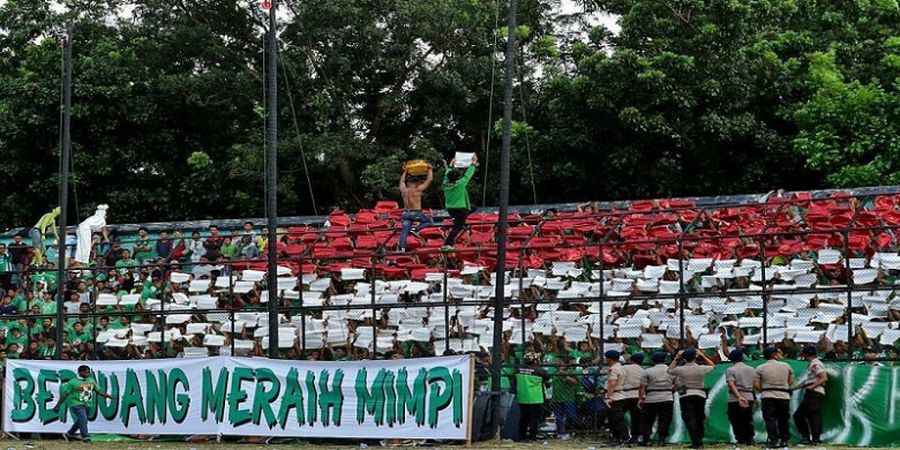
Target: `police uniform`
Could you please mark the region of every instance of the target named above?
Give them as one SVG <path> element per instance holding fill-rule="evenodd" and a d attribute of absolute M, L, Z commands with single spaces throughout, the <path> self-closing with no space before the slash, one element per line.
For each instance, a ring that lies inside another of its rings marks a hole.
<path fill-rule="evenodd" d="M 790 437 L 789 429 L 790 415 L 790 379 L 792 371 L 789 365 L 771 358 L 756 369 L 757 377 L 761 387 L 761 409 L 768 436 L 768 447 L 776 447 L 780 444 L 787 443 Z"/>
<path fill-rule="evenodd" d="M 682 366 L 669 369 L 670 373 L 675 376 L 675 381 L 680 393 L 679 401 L 682 419 L 687 429 L 691 439 L 691 447 L 701 448 L 705 430 L 704 425 L 706 419 L 705 412 L 705 404 L 707 395 L 705 387 L 705 375 L 714 368 L 706 365 L 702 366 L 690 361 Z"/>
<path fill-rule="evenodd" d="M 641 433 L 644 445 L 649 444 L 654 424 L 658 420 L 657 434 L 659 442 L 666 443 L 673 414 L 674 399 L 673 395 L 674 385 L 674 377 L 668 373 L 668 366 L 660 363 L 644 371 L 641 380 L 641 384 L 645 392 L 643 408 L 641 413 L 642 421 Z"/>
<path fill-rule="evenodd" d="M 628 373 L 624 366 L 617 362 L 610 366 L 607 384 L 607 397 L 611 402 L 609 409 L 609 422 L 610 430 L 614 440 L 624 442 L 629 438 L 627 429 L 624 418 L 624 410 L 627 397 L 622 389 L 625 384 L 628 377 Z M 616 381 L 616 386 L 615 388 L 610 395 L 609 382 Z"/>
<path fill-rule="evenodd" d="M 746 407 L 741 407 L 738 398 L 729 390 L 727 413 L 737 444 L 752 445 L 754 436 L 753 419 L 753 409 L 756 399 L 756 395 L 753 386 L 757 376 L 756 370 L 741 362 L 737 362 L 725 371 L 726 382 L 734 382 L 741 398 L 745 399 L 750 404 Z"/>
<path fill-rule="evenodd" d="M 815 443 L 820 442 L 822 428 L 821 407 L 821 403 L 825 395 L 825 388 L 823 384 L 813 389 L 804 389 L 804 396 L 802 401 L 795 412 L 793 417 L 798 430 L 803 437 L 804 441 Z M 820 375 L 825 372 L 824 364 L 817 358 L 811 360 L 804 376 L 803 385 L 807 386 L 815 383 Z"/>
<path fill-rule="evenodd" d="M 626 374 L 620 385 L 622 393 L 624 397 L 623 413 L 629 413 L 630 423 L 630 439 L 635 442 L 641 434 L 641 410 L 638 405 L 639 399 L 639 390 L 644 370 L 639 364 L 633 363 L 623 366 Z"/>

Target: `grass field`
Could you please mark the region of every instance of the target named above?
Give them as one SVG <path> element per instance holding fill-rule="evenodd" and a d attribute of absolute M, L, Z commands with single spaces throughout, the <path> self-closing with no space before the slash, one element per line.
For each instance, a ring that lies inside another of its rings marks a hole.
<path fill-rule="evenodd" d="M 264 449 L 269 450 L 311 449 L 332 450 L 365 448 L 357 442 L 335 443 L 275 443 L 267 445 L 231 442 L 212 443 L 161 442 L 149 441 L 97 442 L 92 443 L 68 442 L 60 440 L 13 440 L 5 439 L 0 441 L 0 450 L 29 450 L 38 449 L 55 450 L 84 449 L 107 450 L 219 450 L 233 448 L 244 450 Z M 587 450 L 592 447 L 603 448 L 600 443 L 584 440 L 561 441 L 553 440 L 527 444 L 502 441 L 494 441 L 473 444 L 471 448 L 480 449 L 536 449 Z M 713 445 L 705 448 L 709 450 L 733 450 L 731 445 Z M 825 445 L 820 448 L 830 450 L 857 449 L 861 447 L 831 446 Z M 464 444 L 456 445 L 428 446 L 432 448 L 467 448 Z M 670 447 L 655 447 L 654 450 L 671 449 L 682 449 L 681 445 Z M 376 443 L 368 443 L 367 448 L 383 448 Z M 866 449 L 878 450 L 878 447 L 866 447 Z"/>

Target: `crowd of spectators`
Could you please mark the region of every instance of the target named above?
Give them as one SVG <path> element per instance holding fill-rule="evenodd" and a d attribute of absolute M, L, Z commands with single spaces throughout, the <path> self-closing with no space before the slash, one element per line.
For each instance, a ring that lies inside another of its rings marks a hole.
<path fill-rule="evenodd" d="M 266 253 L 268 230 L 249 222 L 233 230 L 149 230 L 143 227 L 133 236 L 106 232 L 93 248 L 91 264 L 81 265 L 71 259 L 65 286 L 61 342 L 57 342 L 55 243 L 37 258 L 25 231 L 0 248 L 0 330 L 1 358 L 53 359 L 59 349 L 62 359 L 130 359 L 219 355 L 266 356 L 270 332 L 278 334 L 279 357 L 334 360 L 411 357 L 470 352 L 484 360 L 492 350 L 496 214 L 473 214 L 453 250 L 440 248 L 449 227 L 438 224 L 410 237 L 405 253 L 395 253 L 400 210 L 392 201 L 351 216 L 335 210 L 323 225 L 279 228 L 279 330 L 267 329 Z M 900 270 L 900 258 L 893 230 L 900 222 L 897 196 L 862 198 L 839 195 L 817 201 L 801 195 L 769 198 L 766 203 L 699 209 L 686 200 L 634 201 L 624 210 L 601 210 L 597 204 L 581 205 L 578 211 L 556 211 L 510 216 L 508 269 L 504 276 L 503 364 L 512 368 L 526 352 L 541 352 L 545 364 L 599 365 L 601 352 L 612 349 L 631 354 L 696 347 L 718 362 L 733 348 L 743 349 L 750 358 L 758 357 L 766 343 L 779 345 L 788 356 L 807 344 L 816 345 L 828 360 L 863 360 L 868 353 L 882 360 L 897 360 L 900 306 L 893 287 Z"/>

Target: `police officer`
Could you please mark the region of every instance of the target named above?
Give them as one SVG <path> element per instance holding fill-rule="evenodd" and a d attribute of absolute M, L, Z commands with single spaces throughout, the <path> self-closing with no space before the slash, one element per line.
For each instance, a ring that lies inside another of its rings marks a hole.
<path fill-rule="evenodd" d="M 627 371 L 620 363 L 621 354 L 615 350 L 609 350 L 604 353 L 605 363 L 609 369 L 606 390 L 606 403 L 609 408 L 608 416 L 610 431 L 612 435 L 612 440 L 611 445 L 624 445 L 629 439 L 628 431 L 624 419 L 625 394 L 622 390 L 628 376 Z"/>
<path fill-rule="evenodd" d="M 625 377 L 621 385 L 621 390 L 625 398 L 623 406 L 624 412 L 628 413 L 630 421 L 630 436 L 629 443 L 636 444 L 641 434 L 641 410 L 639 406 L 639 393 L 641 380 L 645 371 L 641 366 L 644 360 L 644 354 L 641 352 L 637 352 L 630 356 L 630 363 L 624 365 L 625 373 Z"/>
<path fill-rule="evenodd" d="M 645 370 L 641 379 L 639 394 L 639 406 L 641 410 L 642 425 L 641 429 L 642 445 L 650 446 L 654 422 L 657 422 L 657 435 L 659 444 L 665 444 L 668 436 L 673 414 L 674 398 L 673 400 L 674 377 L 668 373 L 668 367 L 665 363 L 668 354 L 664 352 L 656 352 L 651 357 L 654 366 Z"/>
<path fill-rule="evenodd" d="M 755 389 L 761 392 L 761 409 L 768 436 L 767 441 L 767 448 L 777 448 L 787 446 L 790 435 L 789 431 L 791 387 L 794 381 L 793 372 L 789 365 L 780 361 L 782 354 L 779 348 L 773 347 L 767 347 L 763 353 L 767 361 L 756 369 L 757 377 L 755 384 Z"/>
<path fill-rule="evenodd" d="M 729 421 L 738 445 L 752 445 L 754 436 L 753 419 L 753 410 L 756 399 L 754 384 L 757 375 L 755 370 L 743 363 L 744 357 L 742 350 L 734 349 L 729 353 L 729 359 L 734 364 L 725 371 L 725 376 L 729 392 L 727 411 Z"/>
<path fill-rule="evenodd" d="M 688 431 L 691 441 L 689 448 L 696 449 L 702 448 L 704 433 L 706 392 L 705 383 L 705 375 L 714 368 L 714 363 L 702 352 L 690 348 L 678 353 L 669 367 L 669 373 L 675 377 L 675 384 L 678 388 L 680 396 L 679 401 L 682 419 Z M 698 355 L 705 361 L 706 365 L 702 366 L 695 363 Z M 678 366 L 683 361 L 684 365 Z"/>
<path fill-rule="evenodd" d="M 827 380 L 827 374 L 814 346 L 805 346 L 801 352 L 801 356 L 807 361 L 809 365 L 802 381 L 795 389 L 804 389 L 804 397 L 793 416 L 794 421 L 798 430 L 802 436 L 801 445 L 813 445 L 821 443 L 822 422 L 821 413 L 821 403 L 825 395 L 825 384 Z"/>

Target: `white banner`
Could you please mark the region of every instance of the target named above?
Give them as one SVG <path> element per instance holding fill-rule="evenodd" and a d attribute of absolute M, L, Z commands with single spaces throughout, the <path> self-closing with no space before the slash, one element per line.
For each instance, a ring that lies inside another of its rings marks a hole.
<path fill-rule="evenodd" d="M 137 434 L 279 436 L 349 438 L 467 439 L 471 423 L 472 361 L 469 356 L 349 362 L 296 361 L 225 357 L 194 359 L 87 362 L 101 390 L 113 397 L 110 401 L 99 396 L 89 414 L 90 433 Z M 60 395 L 61 384 L 73 377 L 80 362 L 7 360 L 3 425 L 6 432 L 64 433 L 71 425 L 72 419 L 67 410 L 52 411 Z"/>

